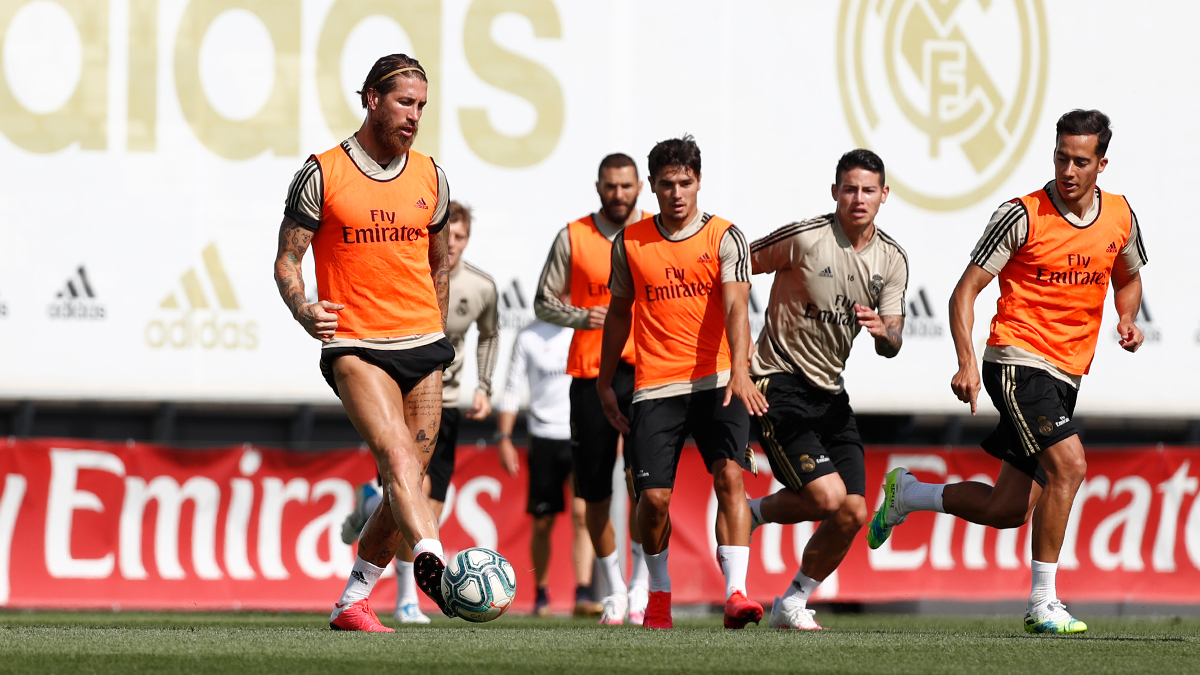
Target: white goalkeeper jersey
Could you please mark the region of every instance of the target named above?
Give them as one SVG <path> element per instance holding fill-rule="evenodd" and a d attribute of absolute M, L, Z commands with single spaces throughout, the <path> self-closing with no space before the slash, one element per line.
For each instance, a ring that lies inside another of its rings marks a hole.
<path fill-rule="evenodd" d="M 570 387 L 572 378 L 566 374 L 568 353 L 574 330 L 536 320 L 518 334 L 514 348 L 500 407 L 500 412 L 517 412 L 527 383 L 529 388 L 528 428 L 531 436 L 562 441 L 571 438 L 570 417 Z"/>

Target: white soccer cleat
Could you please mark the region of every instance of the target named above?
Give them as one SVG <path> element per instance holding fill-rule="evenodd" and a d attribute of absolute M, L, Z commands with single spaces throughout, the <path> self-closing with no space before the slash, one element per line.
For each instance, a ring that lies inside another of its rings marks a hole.
<path fill-rule="evenodd" d="M 346 517 L 341 526 L 341 536 L 343 543 L 349 545 L 357 540 L 368 519 L 372 515 L 373 507 L 371 511 L 367 511 L 368 502 L 376 505 L 377 501 L 371 498 L 381 495 L 374 483 L 362 483 L 355 489 L 355 507 Z"/>
<path fill-rule="evenodd" d="M 644 586 L 635 586 L 629 589 L 628 596 L 628 624 L 641 626 L 643 622 L 648 601 L 648 587 Z"/>
<path fill-rule="evenodd" d="M 1027 610 L 1024 619 L 1025 631 L 1033 633 L 1058 634 L 1066 634 L 1081 633 L 1087 631 L 1087 625 L 1071 615 L 1061 601 L 1056 599 Z"/>
<path fill-rule="evenodd" d="M 417 603 L 409 603 L 397 609 L 394 613 L 394 620 L 403 624 L 431 624 L 431 619 L 421 612 Z"/>
<path fill-rule="evenodd" d="M 768 626 L 775 629 L 812 630 L 824 630 L 813 618 L 816 611 L 802 607 L 788 608 L 782 597 L 776 597 L 773 604 Z"/>
<path fill-rule="evenodd" d="M 628 596 L 625 594 L 615 594 L 604 597 L 601 602 L 603 609 L 598 622 L 599 625 L 620 625 L 624 623 L 628 612 L 629 604 Z"/>

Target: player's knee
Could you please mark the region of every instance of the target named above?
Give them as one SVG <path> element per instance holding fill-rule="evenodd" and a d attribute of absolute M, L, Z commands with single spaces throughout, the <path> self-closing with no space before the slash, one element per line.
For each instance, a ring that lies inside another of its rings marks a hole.
<path fill-rule="evenodd" d="M 669 490 L 657 489 L 650 489 L 642 492 L 638 507 L 640 511 L 647 508 L 651 513 L 662 514 L 667 513 L 671 499 L 671 493 Z"/>
<path fill-rule="evenodd" d="M 553 514 L 542 514 L 534 517 L 533 524 L 533 531 L 535 535 L 543 535 L 548 534 L 552 530 L 555 518 Z"/>
<path fill-rule="evenodd" d="M 735 462 L 726 460 L 714 466 L 713 475 L 715 490 L 719 496 L 744 495 L 743 469 Z"/>
<path fill-rule="evenodd" d="M 861 496 L 846 496 L 841 505 L 833 516 L 835 524 L 843 531 L 850 534 L 856 533 L 865 525 L 869 516 L 865 501 Z"/>

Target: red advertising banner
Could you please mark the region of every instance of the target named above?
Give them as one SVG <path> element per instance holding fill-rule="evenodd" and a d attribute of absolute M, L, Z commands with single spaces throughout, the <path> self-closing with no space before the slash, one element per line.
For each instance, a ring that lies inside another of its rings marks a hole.
<path fill-rule="evenodd" d="M 358 450 L 300 453 L 240 446 L 197 451 L 145 444 L 10 439 L 0 453 L 0 606 L 43 608 L 258 609 L 325 610 L 339 595 L 355 553 L 339 539 L 341 521 L 352 507 L 354 486 L 375 474 L 370 453 Z M 1058 589 L 1065 601 L 1200 603 L 1200 449 L 1139 449 L 1089 452 L 1089 476 L 1077 498 L 1061 556 Z M 1029 591 L 1029 527 L 1001 531 L 975 526 L 943 514 L 918 513 L 896 530 L 887 546 L 870 552 L 860 538 L 839 570 L 818 591 L 814 599 L 859 602 L 932 599 L 969 600 L 1024 599 Z M 493 449 L 459 448 L 457 470 L 441 528 L 447 550 L 486 545 L 507 556 L 519 572 L 518 611 L 530 609 L 533 600 L 525 474 L 513 479 L 501 471 Z M 720 602 L 724 595 L 712 531 L 716 507 L 710 479 L 694 449 L 683 455 L 672 510 L 671 570 L 676 604 Z M 890 448 L 867 451 L 868 505 L 879 503 L 883 473 L 903 464 L 925 481 L 995 480 L 1000 462 L 975 449 Z M 748 585 L 752 597 L 767 600 L 787 588 L 813 524 L 761 527 L 754 536 Z M 556 525 L 551 590 L 559 608 L 568 606 L 574 584 L 570 558 L 571 520 L 564 515 Z M 747 494 L 758 497 L 778 488 L 761 456 L 759 476 L 746 474 Z M 372 597 L 382 613 L 395 595 L 394 579 L 383 579 Z"/>

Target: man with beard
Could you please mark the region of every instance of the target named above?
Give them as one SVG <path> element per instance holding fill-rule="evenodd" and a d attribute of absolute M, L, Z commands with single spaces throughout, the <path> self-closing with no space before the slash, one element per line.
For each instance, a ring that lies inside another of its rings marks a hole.
<path fill-rule="evenodd" d="M 309 334 L 322 342 L 320 372 L 341 400 L 350 420 L 373 452 L 384 496 L 363 530 L 354 567 L 329 621 L 333 630 L 393 632 L 381 624 L 366 598 L 404 540 L 412 544 L 417 585 L 449 616 L 439 587 L 445 564 L 436 519 L 420 487 L 438 435 L 442 396 L 442 369 L 454 359 L 454 349 L 445 335 L 450 271 L 447 256 L 449 188 L 444 173 L 430 158 L 411 149 L 427 97 L 428 80 L 420 63 L 404 54 L 379 58 L 366 77 L 360 96 L 368 115 L 358 131 L 335 148 L 310 158 L 294 178 L 286 201 L 275 268 L 275 280 L 288 309 Z M 308 302 L 301 273 L 301 259 L 311 243 L 314 252 L 318 301 Z"/>
<path fill-rule="evenodd" d="M 621 573 L 614 532 L 609 516 L 613 472 L 621 436 L 607 421 L 596 390 L 603 328 L 611 295 L 607 285 L 610 272 L 611 242 L 624 227 L 650 217 L 635 206 L 642 187 L 635 162 L 626 154 L 614 153 L 601 160 L 596 188 L 601 201 L 601 210 L 570 223 L 559 232 L 544 267 L 534 301 L 535 314 L 542 321 L 575 329 L 569 352 L 567 373 L 574 378 L 570 389 L 572 445 L 576 495 L 586 502 L 586 520 L 608 593 L 602 602 L 601 624 L 620 625 L 628 615 L 630 623 L 641 624 L 648 597 L 648 574 L 632 508 L 629 527 L 632 544 L 632 574 L 628 591 Z M 623 414 L 628 415 L 633 393 L 633 355 L 631 339 L 626 345 L 614 377 L 614 386 Z M 632 487 L 627 471 L 627 486 L 633 499 Z M 577 615 L 584 605 L 577 603 Z"/>

